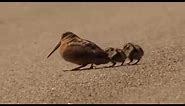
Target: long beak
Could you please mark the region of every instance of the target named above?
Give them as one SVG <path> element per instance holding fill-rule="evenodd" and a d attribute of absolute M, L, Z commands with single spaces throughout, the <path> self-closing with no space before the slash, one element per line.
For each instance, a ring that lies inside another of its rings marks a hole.
<path fill-rule="evenodd" d="M 52 53 L 57 49 L 60 47 L 61 43 L 61 41 L 60 41 L 53 50 L 47 57 L 48 59 Z"/>

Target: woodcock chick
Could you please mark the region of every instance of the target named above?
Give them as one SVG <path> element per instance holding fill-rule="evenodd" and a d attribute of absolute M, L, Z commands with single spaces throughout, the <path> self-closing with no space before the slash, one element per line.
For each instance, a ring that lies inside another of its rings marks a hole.
<path fill-rule="evenodd" d="M 107 48 L 106 47 L 105 51 L 108 55 L 108 57 L 109 57 L 111 62 L 113 63 L 112 66 L 112 67 L 116 65 L 117 62 L 121 62 L 121 65 L 123 65 L 125 61 L 126 57 L 125 53 L 120 49 L 111 47 Z"/>
<path fill-rule="evenodd" d="M 143 50 L 139 45 L 135 44 L 128 42 L 130 43 L 126 43 L 123 47 L 123 49 L 122 49 L 125 54 L 126 54 L 127 58 L 129 58 L 130 62 L 127 64 L 131 64 L 129 63 L 133 62 L 133 60 L 136 60 L 132 65 L 136 64 L 140 61 L 144 54 L 144 51 Z"/>

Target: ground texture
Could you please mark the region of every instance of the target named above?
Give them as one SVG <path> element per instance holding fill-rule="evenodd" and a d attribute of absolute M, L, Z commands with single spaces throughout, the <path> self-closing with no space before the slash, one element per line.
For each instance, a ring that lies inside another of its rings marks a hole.
<path fill-rule="evenodd" d="M 185 103 L 185 3 L 0 3 L 0 90 L 0 103 Z M 138 65 L 109 68 L 100 68 L 111 64 L 97 66 L 98 69 L 75 71 L 64 71 L 62 70 L 71 69 L 78 66 L 65 61 L 60 57 L 58 50 L 48 60 L 46 57 L 59 41 L 62 33 L 68 31 L 72 31 L 81 37 L 92 41 L 104 48 L 111 46 L 121 48 L 124 43 L 133 42 L 138 44 L 144 49 L 145 53 L 143 58 Z"/>

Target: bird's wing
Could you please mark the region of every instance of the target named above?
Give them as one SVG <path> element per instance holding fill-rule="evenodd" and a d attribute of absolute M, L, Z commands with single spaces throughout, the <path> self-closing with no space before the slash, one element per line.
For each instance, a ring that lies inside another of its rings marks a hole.
<path fill-rule="evenodd" d="M 76 40 L 78 41 L 71 42 L 70 46 L 77 46 L 75 47 L 83 49 L 83 53 L 84 51 L 87 55 L 88 54 L 92 55 L 96 57 L 100 56 L 100 58 L 102 54 L 104 56 L 106 54 L 103 49 L 102 50 L 99 46 L 92 42 L 87 40 L 82 40 L 80 41 Z"/>

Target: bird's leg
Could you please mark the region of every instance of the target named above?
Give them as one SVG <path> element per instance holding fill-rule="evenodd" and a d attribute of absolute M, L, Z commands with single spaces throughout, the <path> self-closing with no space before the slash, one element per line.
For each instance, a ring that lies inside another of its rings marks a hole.
<path fill-rule="evenodd" d="M 97 68 L 95 66 L 94 67 L 92 63 L 89 69 Z"/>
<path fill-rule="evenodd" d="M 81 68 L 86 66 L 87 64 L 83 65 L 82 65 L 71 70 L 72 71 L 79 70 Z"/>
<path fill-rule="evenodd" d="M 112 62 L 112 65 L 109 67 L 114 67 L 116 64 L 116 62 Z"/>
<path fill-rule="evenodd" d="M 126 63 L 129 64 L 133 61 L 133 57 L 132 59 L 131 57 L 130 62 Z"/>
<path fill-rule="evenodd" d="M 121 65 L 122 67 L 125 61 L 122 61 Z"/>
<path fill-rule="evenodd" d="M 94 67 L 92 63 L 89 69 L 93 69 Z"/>

